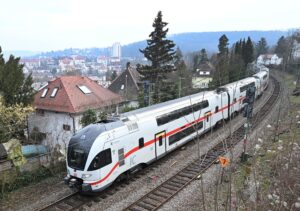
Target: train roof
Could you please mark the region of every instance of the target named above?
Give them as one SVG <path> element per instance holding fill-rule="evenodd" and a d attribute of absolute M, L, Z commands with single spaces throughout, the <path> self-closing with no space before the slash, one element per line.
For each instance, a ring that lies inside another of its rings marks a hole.
<path fill-rule="evenodd" d="M 252 76 L 259 76 L 257 77 L 263 76 L 267 74 L 268 74 L 268 72 L 264 70 L 260 70 L 262 71 L 258 72 Z"/>
<path fill-rule="evenodd" d="M 151 117 L 159 115 L 161 115 L 164 111 L 169 112 L 186 106 L 191 104 L 191 100 L 193 104 L 209 98 L 218 94 L 215 89 L 212 91 L 205 91 L 191 95 L 172 100 L 165 102 L 153 105 L 143 108 L 120 114 L 120 120 L 126 121 L 130 120 L 131 121 L 135 121 L 139 120 L 143 118 Z M 253 82 L 254 78 L 255 77 L 249 77 L 238 81 L 227 84 L 221 87 L 228 88 L 226 89 L 231 88 L 232 89 L 236 87 L 240 87 L 246 84 Z"/>
<path fill-rule="evenodd" d="M 253 82 L 254 77 L 253 79 L 253 77 L 249 77 L 242 79 L 238 81 L 233 82 L 222 86 L 224 88 L 230 89 L 234 89 L 240 87 L 249 83 Z"/>

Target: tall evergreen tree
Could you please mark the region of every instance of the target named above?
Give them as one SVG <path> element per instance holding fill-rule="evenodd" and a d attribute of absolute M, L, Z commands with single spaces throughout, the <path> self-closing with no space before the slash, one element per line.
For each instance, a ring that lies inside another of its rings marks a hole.
<path fill-rule="evenodd" d="M 20 58 L 15 58 L 15 57 L 11 55 L 8 60 L 5 64 L 3 70 L 2 68 L 1 88 L 3 95 L 4 100 L 6 105 L 11 105 L 19 103 L 19 95 L 21 92 L 24 80 L 23 67 L 23 65 L 20 65 L 19 62 Z"/>
<path fill-rule="evenodd" d="M 286 53 L 287 49 L 287 42 L 285 37 L 283 36 L 281 36 L 277 42 L 277 44 L 275 48 L 275 52 L 279 57 L 283 57 Z"/>
<path fill-rule="evenodd" d="M 200 54 L 199 56 L 198 51 L 193 57 L 193 71 L 196 72 L 198 67 L 200 63 Z"/>
<path fill-rule="evenodd" d="M 268 45 L 266 40 L 263 36 L 259 41 L 256 46 L 256 52 L 257 56 L 261 55 L 262 54 L 266 54 L 268 51 Z"/>
<path fill-rule="evenodd" d="M 4 78 L 3 71 L 5 63 L 5 61 L 3 57 L 1 45 L 0 47 L 0 93 L 1 95 L 2 87 L 3 80 Z"/>
<path fill-rule="evenodd" d="M 35 92 L 32 86 L 33 82 L 32 74 L 30 73 L 26 78 L 22 87 L 22 90 L 20 91 L 19 98 L 17 101 L 19 104 L 21 103 L 25 105 L 25 106 L 29 105 L 33 102 L 34 98 Z"/>
<path fill-rule="evenodd" d="M 225 34 L 219 38 L 219 42 L 218 46 L 219 52 L 217 56 L 217 61 L 216 70 L 213 77 L 213 86 L 219 86 L 225 84 L 229 82 L 229 52 L 228 45 L 229 45 L 228 41 L 229 41 Z"/>
<path fill-rule="evenodd" d="M 198 52 L 194 55 L 193 60 L 193 71 L 196 71 L 199 67 L 199 65 L 206 63 L 208 61 L 208 57 L 206 52 L 206 48 L 205 50 L 204 48 L 199 51 L 201 52 Z"/>
<path fill-rule="evenodd" d="M 234 53 L 231 53 L 229 67 L 230 65 L 229 78 L 230 82 L 232 82 L 240 79 L 245 77 L 246 73 L 246 69 L 244 59 L 245 56 L 242 54 L 245 54 L 246 51 L 245 50 L 246 45 L 245 40 L 243 40 L 241 39 L 233 45 Z"/>
<path fill-rule="evenodd" d="M 168 23 L 162 21 L 162 13 L 163 12 L 159 11 L 154 21 L 153 25 L 154 31 L 150 33 L 149 38 L 151 38 L 147 40 L 147 47 L 140 51 L 151 63 L 151 65 L 143 66 L 137 70 L 145 77 L 142 79 L 150 81 L 150 83 L 154 84 L 154 91 L 152 99 L 154 103 L 156 103 L 170 99 L 167 97 L 162 97 L 165 90 L 168 91 L 169 89 L 165 86 L 168 86 L 167 73 L 175 70 L 174 65 L 173 65 L 175 53 L 174 49 L 175 45 L 171 40 L 166 39 L 167 31 L 168 33 L 168 28 L 164 29 Z M 165 92 L 166 96 L 169 94 Z"/>
<path fill-rule="evenodd" d="M 183 59 L 183 56 L 181 51 L 180 48 L 177 48 L 176 51 L 175 60 L 174 64 L 177 71 L 175 73 L 176 77 L 175 78 L 175 83 L 179 85 L 177 85 L 178 91 L 177 90 L 178 95 L 177 96 L 179 97 L 184 96 L 190 93 L 190 90 L 192 86 L 191 83 L 192 80 L 191 75 Z"/>
<path fill-rule="evenodd" d="M 245 65 L 246 66 L 254 60 L 254 49 L 253 44 L 250 37 L 249 36 L 245 44 L 244 56 L 242 57 L 244 57 L 244 61 Z"/>
<path fill-rule="evenodd" d="M 4 60 L 0 49 L 0 92 L 3 97 L 4 103 L 7 105 L 21 104 L 28 105 L 33 101 L 34 92 L 31 86 L 33 81 L 30 74 L 26 79 L 23 73 L 23 65 L 19 63 L 20 58 L 16 58 L 11 55 L 6 63 Z"/>
<path fill-rule="evenodd" d="M 201 48 L 200 55 L 200 64 L 204 64 L 204 63 L 208 62 L 208 58 L 207 53 L 205 48 L 203 48 L 202 50 Z"/>
<path fill-rule="evenodd" d="M 219 51 L 218 55 L 223 56 L 228 56 L 229 51 L 228 46 L 229 45 L 228 41 L 229 41 L 226 35 L 225 34 L 223 35 L 219 38 L 219 42 L 218 47 Z"/>
<path fill-rule="evenodd" d="M 242 55 L 242 40 L 239 41 L 234 44 L 235 48 L 235 50 L 234 54 L 237 55 L 237 54 Z"/>

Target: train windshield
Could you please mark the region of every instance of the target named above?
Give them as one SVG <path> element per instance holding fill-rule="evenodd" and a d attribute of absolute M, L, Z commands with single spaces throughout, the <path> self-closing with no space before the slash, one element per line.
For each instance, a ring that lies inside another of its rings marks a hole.
<path fill-rule="evenodd" d="M 68 152 L 68 162 L 69 166 L 74 168 L 76 169 L 83 170 L 85 165 L 86 157 L 86 153 L 81 149 L 76 149 L 75 147 L 71 147 Z"/>
<path fill-rule="evenodd" d="M 93 144 L 96 139 L 100 134 L 106 130 L 103 124 L 93 124 L 84 128 L 76 133 L 71 139 L 68 146 L 67 160 L 68 166 L 74 169 L 79 170 L 84 170 L 88 156 L 88 155 Z"/>

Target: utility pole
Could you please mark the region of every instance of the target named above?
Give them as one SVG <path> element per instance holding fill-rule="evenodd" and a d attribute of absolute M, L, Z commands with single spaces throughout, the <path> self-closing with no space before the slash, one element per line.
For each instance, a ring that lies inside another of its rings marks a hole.
<path fill-rule="evenodd" d="M 127 79 L 128 77 L 126 73 L 126 76 L 125 87 L 126 85 L 125 96 L 127 102 L 127 90 L 128 92 L 127 87 Z"/>
<path fill-rule="evenodd" d="M 149 81 L 145 81 L 143 82 L 144 86 L 144 103 L 145 107 L 147 104 L 149 107 L 150 103 L 150 83 Z"/>
<path fill-rule="evenodd" d="M 255 99 L 256 86 L 249 86 L 246 92 L 246 96 L 245 101 L 247 103 L 245 107 L 244 108 L 244 112 L 243 116 L 247 118 L 247 120 L 244 126 L 245 130 L 243 145 L 243 151 L 241 157 L 241 162 L 246 162 L 248 158 L 248 156 L 246 152 L 247 141 L 249 137 L 249 131 L 250 133 L 252 114 L 253 110 L 253 106 Z"/>
<path fill-rule="evenodd" d="M 151 102 L 151 93 L 152 95 L 151 88 L 152 88 L 151 85 L 155 86 L 153 85 L 155 84 L 151 84 L 150 81 L 146 80 L 148 81 L 144 81 L 143 83 L 144 89 L 144 105 L 146 106 L 150 106 Z"/>
<path fill-rule="evenodd" d="M 179 81 L 178 90 L 178 96 L 180 99 L 181 95 L 181 79 L 183 78 L 179 77 Z"/>
<path fill-rule="evenodd" d="M 298 65 L 299 63 L 299 58 L 296 64 L 296 68 L 298 72 L 297 80 L 296 83 L 296 87 L 294 91 L 294 93 L 298 93 L 299 96 L 300 90 L 300 69 Z"/>

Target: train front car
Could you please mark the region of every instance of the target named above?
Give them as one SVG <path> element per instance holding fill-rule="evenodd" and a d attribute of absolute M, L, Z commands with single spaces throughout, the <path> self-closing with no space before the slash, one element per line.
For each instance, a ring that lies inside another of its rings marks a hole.
<path fill-rule="evenodd" d="M 105 184 L 101 182 L 101 187 L 96 184 L 101 178 L 101 172 L 106 171 L 110 166 L 112 162 L 112 158 L 111 153 L 110 144 L 107 143 L 107 138 L 106 133 L 109 124 L 95 123 L 97 124 L 92 124 L 82 129 L 75 134 L 71 139 L 68 146 L 67 155 L 67 175 L 65 178 L 65 183 L 70 187 L 79 191 L 84 192 L 89 192 L 100 191 L 105 188 Z"/>

